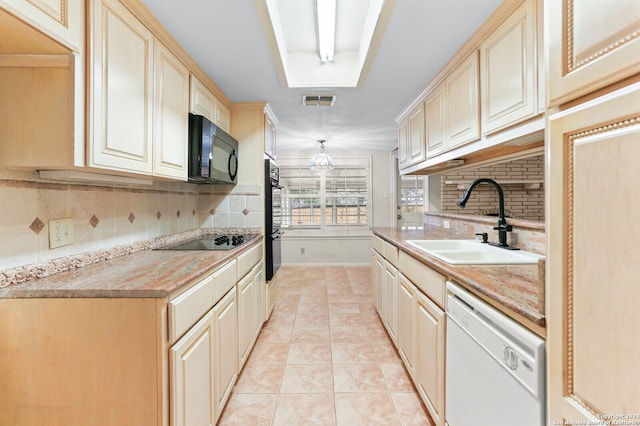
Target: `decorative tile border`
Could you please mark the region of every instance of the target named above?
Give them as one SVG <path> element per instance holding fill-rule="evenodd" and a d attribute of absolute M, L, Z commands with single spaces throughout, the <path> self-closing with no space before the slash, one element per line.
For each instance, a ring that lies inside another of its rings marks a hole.
<path fill-rule="evenodd" d="M 54 259 L 44 262 L 32 264 L 0 271 L 0 288 L 6 287 L 28 281 L 49 276 L 58 273 L 90 265 L 99 262 L 131 254 L 137 252 L 156 248 L 166 245 L 178 243 L 203 236 L 210 235 L 214 236 L 228 234 L 261 234 L 261 228 L 200 228 L 179 233 L 106 249 L 82 253 L 75 255 Z"/>

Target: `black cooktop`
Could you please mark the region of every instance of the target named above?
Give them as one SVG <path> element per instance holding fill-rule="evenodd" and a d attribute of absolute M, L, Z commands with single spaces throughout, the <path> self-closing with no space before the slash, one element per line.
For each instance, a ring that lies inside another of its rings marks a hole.
<path fill-rule="evenodd" d="M 209 236 L 204 236 L 197 239 L 182 242 L 166 246 L 158 247 L 154 250 L 229 250 L 239 246 L 254 238 L 254 235 L 247 235 L 237 234 L 235 235 Z"/>

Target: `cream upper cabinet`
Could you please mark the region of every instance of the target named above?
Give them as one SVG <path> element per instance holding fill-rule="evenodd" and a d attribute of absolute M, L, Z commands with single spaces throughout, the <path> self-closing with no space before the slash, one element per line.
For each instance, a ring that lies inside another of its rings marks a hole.
<path fill-rule="evenodd" d="M 0 7 L 8 11 L 32 25 L 36 28 L 75 52 L 81 52 L 84 44 L 85 13 L 85 0 L 0 0 Z"/>
<path fill-rule="evenodd" d="M 273 159 L 277 158 L 276 157 L 276 128 L 275 121 L 270 114 L 266 113 L 265 116 L 265 153 Z"/>
<path fill-rule="evenodd" d="M 151 174 L 153 169 L 152 146 L 153 118 L 153 80 L 154 38 L 151 32 L 117 0 L 103 0 L 90 3 L 90 20 L 92 39 L 90 50 L 89 139 L 89 165 L 94 167 L 145 174 Z"/>
<path fill-rule="evenodd" d="M 640 72 L 640 38 L 638 29 L 640 28 L 640 8 L 637 0 L 618 0 L 605 2 L 597 0 L 558 0 L 545 2 L 545 20 L 548 38 L 548 101 L 549 105 L 558 105 Z"/>
<path fill-rule="evenodd" d="M 409 164 L 409 157 L 408 134 L 408 120 L 404 119 L 400 124 L 398 130 L 398 165 L 400 169 L 406 168 Z"/>
<path fill-rule="evenodd" d="M 219 101 L 216 102 L 215 118 L 214 122 L 222 129 L 229 133 L 231 126 L 231 114 L 229 109 L 223 104 Z"/>
<path fill-rule="evenodd" d="M 445 117 L 446 123 L 446 148 L 449 149 L 480 139 L 479 114 L 479 97 L 478 52 L 474 51 L 445 79 L 444 84 L 446 107 Z"/>
<path fill-rule="evenodd" d="M 216 107 L 216 97 L 193 75 L 190 76 L 190 112 L 197 115 L 201 115 L 213 122 L 215 121 Z"/>
<path fill-rule="evenodd" d="M 230 110 L 216 98 L 214 94 L 195 76 L 191 74 L 190 85 L 190 107 L 189 109 L 191 113 L 204 116 L 212 122 L 227 132 L 230 132 L 231 124 L 231 117 Z"/>
<path fill-rule="evenodd" d="M 425 123 L 426 129 L 425 133 L 426 143 L 426 151 L 427 157 L 431 157 L 445 150 L 445 115 L 446 111 L 444 91 L 444 87 L 441 83 L 427 96 L 424 103 L 425 107 Z"/>
<path fill-rule="evenodd" d="M 416 318 L 416 360 L 414 368 L 415 384 L 418 391 L 436 425 L 445 426 L 445 417 L 444 413 L 445 405 L 444 380 L 445 364 L 445 314 L 435 303 L 418 291 L 416 299 L 417 303 Z"/>
<path fill-rule="evenodd" d="M 538 114 L 537 103 L 537 80 L 535 0 L 527 0 L 502 23 L 480 46 L 481 103 L 482 133 L 489 134 L 496 131 Z"/>
<path fill-rule="evenodd" d="M 176 426 L 203 425 L 214 425 L 216 420 L 214 405 L 214 390 L 213 381 L 215 376 L 214 369 L 215 334 L 214 311 L 209 311 L 191 330 L 170 349 L 170 361 L 171 379 L 173 383 L 171 397 L 171 425 Z"/>
<path fill-rule="evenodd" d="M 640 229 L 637 211 L 640 207 L 636 184 L 640 181 L 640 83 L 635 83 L 550 116 L 547 136 L 548 181 L 554 182 L 547 195 L 548 216 L 547 267 L 547 291 L 548 425 L 563 419 L 595 423 L 615 419 L 602 416 L 619 415 L 618 420 L 637 422 L 640 411 L 640 364 L 636 361 L 640 349 L 640 310 L 636 307 L 640 298 L 638 244 Z M 595 37 L 602 28 L 592 28 Z M 594 10 L 602 10 L 594 3 Z"/>
<path fill-rule="evenodd" d="M 414 165 L 426 159 L 425 130 L 425 124 L 424 103 L 420 103 L 408 116 L 408 140 L 407 144 L 408 148 L 408 157 L 409 165 Z"/>
<path fill-rule="evenodd" d="M 155 42 L 155 126 L 153 137 L 154 142 L 153 149 L 153 171 L 154 175 L 183 179 L 187 179 L 188 166 L 187 162 L 188 148 L 189 75 L 188 69 L 161 43 Z"/>

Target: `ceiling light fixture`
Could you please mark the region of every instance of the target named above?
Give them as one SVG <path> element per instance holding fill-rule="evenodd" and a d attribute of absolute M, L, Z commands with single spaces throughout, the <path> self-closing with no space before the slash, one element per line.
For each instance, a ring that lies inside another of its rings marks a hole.
<path fill-rule="evenodd" d="M 313 156 L 309 163 L 309 168 L 312 170 L 331 170 L 334 168 L 334 164 L 332 158 L 327 154 L 324 151 L 325 148 L 324 145 L 325 140 L 318 140 L 321 146 L 321 151 Z"/>
<path fill-rule="evenodd" d="M 317 12 L 318 35 L 319 53 L 322 62 L 333 61 L 334 57 L 335 41 L 336 15 L 336 0 L 316 0 Z"/>

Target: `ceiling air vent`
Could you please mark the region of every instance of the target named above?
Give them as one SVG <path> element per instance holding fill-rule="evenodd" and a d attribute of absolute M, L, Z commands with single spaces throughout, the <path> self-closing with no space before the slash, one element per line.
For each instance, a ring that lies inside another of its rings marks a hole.
<path fill-rule="evenodd" d="M 334 106 L 336 99 L 336 95 L 302 95 L 302 102 L 304 106 Z"/>

